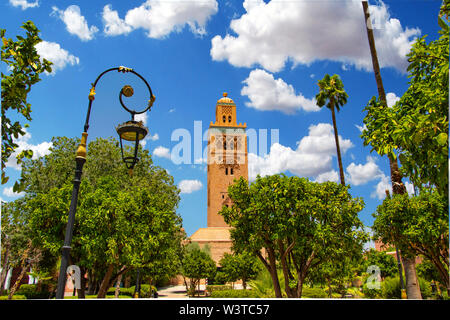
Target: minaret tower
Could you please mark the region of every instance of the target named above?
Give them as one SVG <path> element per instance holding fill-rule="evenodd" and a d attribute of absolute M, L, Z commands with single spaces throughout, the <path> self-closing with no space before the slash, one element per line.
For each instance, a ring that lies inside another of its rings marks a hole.
<path fill-rule="evenodd" d="M 228 227 L 223 218 L 218 213 L 224 205 L 231 205 L 231 201 L 228 196 L 227 191 L 228 186 L 233 183 L 233 179 L 239 179 L 241 176 L 248 180 L 247 143 L 246 128 L 246 124 L 237 123 L 236 112 L 236 106 L 233 100 L 228 97 L 227 93 L 223 93 L 223 97 L 217 101 L 215 117 L 215 123 L 211 122 L 209 128 L 208 142 L 207 171 L 207 227 Z"/>

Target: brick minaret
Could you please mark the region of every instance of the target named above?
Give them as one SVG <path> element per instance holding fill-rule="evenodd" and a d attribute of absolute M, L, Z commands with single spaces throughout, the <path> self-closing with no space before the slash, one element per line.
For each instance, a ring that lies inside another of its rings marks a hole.
<path fill-rule="evenodd" d="M 236 113 L 236 106 L 233 100 L 227 97 L 227 93 L 224 93 L 222 98 L 217 101 L 216 108 L 216 117 L 215 122 L 210 122 L 208 144 L 207 181 L 207 227 L 229 227 L 218 213 L 224 205 L 230 205 L 231 203 L 227 193 L 228 186 L 241 176 L 248 180 L 247 143 L 246 130 L 246 123 L 242 124 L 237 124 Z"/>

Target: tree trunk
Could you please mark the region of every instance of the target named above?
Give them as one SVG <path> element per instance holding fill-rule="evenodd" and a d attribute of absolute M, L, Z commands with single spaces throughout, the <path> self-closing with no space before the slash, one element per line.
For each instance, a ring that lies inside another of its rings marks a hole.
<path fill-rule="evenodd" d="M 274 252 L 272 248 L 265 248 L 266 252 L 268 252 L 269 258 L 269 264 L 259 251 L 255 252 L 257 256 L 261 261 L 271 275 L 272 282 L 274 286 L 275 296 L 278 298 L 282 298 L 281 288 L 280 286 L 276 268 L 276 261 Z"/>
<path fill-rule="evenodd" d="M 27 268 L 27 266 L 23 265 L 20 273 L 19 276 L 15 282 L 15 283 L 11 289 L 8 295 L 8 300 L 11 300 L 16 291 L 19 289 L 21 280 L 22 280 L 26 272 Z"/>
<path fill-rule="evenodd" d="M 338 164 L 339 164 L 340 180 L 342 185 L 345 186 L 344 172 L 342 162 L 340 150 L 338 135 L 337 126 L 336 124 L 335 111 L 334 105 L 333 104 L 331 108 L 333 125 L 334 130 L 335 140 L 337 152 Z"/>
<path fill-rule="evenodd" d="M 365 19 L 367 35 L 368 35 L 369 46 L 371 55 L 373 68 L 377 86 L 379 98 L 382 102 L 383 108 L 387 107 L 386 96 L 381 76 L 380 70 L 372 27 L 370 24 L 370 15 L 367 1 L 362 1 L 363 10 Z M 411 263 L 408 259 L 402 259 L 405 272 L 406 284 L 407 282 L 406 292 L 409 299 L 417 299 L 420 294 L 420 289 L 418 292 L 418 286 L 412 284 L 418 284 L 417 278 L 415 270 L 411 270 Z M 390 170 L 393 194 L 402 194 L 406 193 L 406 189 L 402 181 L 402 177 L 399 171 L 397 160 L 388 155 Z M 412 266 L 414 266 L 413 262 Z M 407 278 L 412 277 L 414 278 Z"/>
<path fill-rule="evenodd" d="M 99 291 L 97 295 L 97 298 L 105 298 L 106 296 L 107 290 L 108 290 L 112 274 L 114 270 L 114 266 L 115 265 L 111 264 L 109 265 L 108 266 L 107 271 L 101 283 Z"/>
<path fill-rule="evenodd" d="M 86 279 L 85 276 L 87 271 L 86 270 L 85 268 L 81 267 L 80 268 L 80 289 L 77 290 L 79 300 L 80 299 L 85 299 Z"/>
<path fill-rule="evenodd" d="M 2 271 L 0 275 L 0 295 L 2 295 L 4 290 L 6 279 L 8 273 L 9 267 L 9 253 L 10 245 L 9 238 L 6 242 L 5 247 L 5 252 L 3 261 L 4 261 L 3 265 L 0 267 L 2 267 Z"/>
<path fill-rule="evenodd" d="M 276 264 L 276 260 L 274 252 L 272 248 L 268 248 L 268 251 L 270 266 L 271 267 L 269 271 L 271 276 L 274 287 L 275 295 L 278 298 L 282 298 L 281 288 L 280 285 L 277 273 Z"/>
<path fill-rule="evenodd" d="M 417 279 L 417 276 L 415 266 L 415 258 L 410 258 L 403 255 L 402 260 L 405 272 L 406 284 L 406 290 L 408 299 L 422 299 L 419 283 Z"/>
<path fill-rule="evenodd" d="M 285 287 L 285 291 L 288 297 L 288 298 L 292 298 L 296 297 L 295 291 L 290 288 L 289 283 L 290 278 L 289 269 L 288 264 L 287 266 L 286 255 L 290 252 L 284 250 L 284 246 L 281 240 L 278 240 L 279 251 L 281 256 L 280 260 L 284 277 Z"/>
<path fill-rule="evenodd" d="M 118 277 L 116 284 L 115 293 L 115 298 L 117 299 L 119 297 L 120 289 L 120 284 L 122 279 L 122 275 L 121 273 Z"/>

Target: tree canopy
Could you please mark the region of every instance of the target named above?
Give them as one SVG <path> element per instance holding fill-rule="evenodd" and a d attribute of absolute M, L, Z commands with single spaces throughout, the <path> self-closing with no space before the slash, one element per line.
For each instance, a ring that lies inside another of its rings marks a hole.
<path fill-rule="evenodd" d="M 259 258 L 272 276 L 276 296 L 281 298 L 282 294 L 276 271 L 277 260 L 283 269 L 287 297 L 301 297 L 303 283 L 308 271 L 323 262 L 343 254 L 347 255 L 360 254 L 367 235 L 362 231 L 363 226 L 357 215 L 364 205 L 362 199 L 352 198 L 347 191 L 348 187 L 332 182 L 320 183 L 310 182 L 307 178 L 289 177 L 282 175 L 259 177 L 250 185 L 242 177 L 227 189 L 233 204 L 229 207 L 224 207 L 220 213 L 231 227 L 231 236 L 233 243 L 233 250 L 237 252 L 250 251 Z"/>
<path fill-rule="evenodd" d="M 21 26 L 26 32 L 26 37 L 18 36 L 16 41 L 10 38 L 5 38 L 6 33 L 6 29 L 0 29 L 0 37 L 2 38 L 1 59 L 8 67 L 9 74 L 1 73 L 1 102 L 2 106 L 1 110 L 2 128 L 2 155 L 1 159 L 2 173 L 1 181 L 3 185 L 10 179 L 6 175 L 4 170 L 8 160 L 18 147 L 16 140 L 25 134 L 24 128 L 29 124 L 23 124 L 20 119 L 15 121 L 11 119 L 18 119 L 17 115 L 22 116 L 28 121 L 32 121 L 31 114 L 31 105 L 28 101 L 27 98 L 32 86 L 40 81 L 40 74 L 44 72 L 51 72 L 51 62 L 45 59 L 41 60 L 39 55 L 36 50 L 35 45 L 42 41 L 39 35 L 39 31 L 32 21 L 27 21 Z M 24 150 L 17 155 L 17 163 L 21 163 L 23 158 L 30 158 L 34 153 L 30 150 Z M 19 184 L 15 182 L 14 191 L 19 190 Z M 11 114 L 10 111 L 15 111 L 15 114 Z"/>

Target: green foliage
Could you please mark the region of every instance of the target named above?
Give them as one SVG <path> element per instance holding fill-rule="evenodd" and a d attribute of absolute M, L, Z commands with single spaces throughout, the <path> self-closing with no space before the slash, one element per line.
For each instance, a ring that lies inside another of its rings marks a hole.
<path fill-rule="evenodd" d="M 361 267 L 362 267 L 362 272 L 366 272 L 367 268 L 372 265 L 379 266 L 381 274 L 380 273 L 381 278 L 392 277 L 398 274 L 398 268 L 397 261 L 394 256 L 390 255 L 383 251 L 378 251 L 372 248 L 364 254 L 366 258 L 363 263 Z"/>
<path fill-rule="evenodd" d="M 397 151 L 402 173 L 407 176 L 420 189 L 435 185 L 441 195 L 448 195 L 448 114 L 449 98 L 448 94 L 449 82 L 449 37 L 448 16 L 444 19 L 442 12 L 438 19 L 440 27 L 440 38 L 427 44 L 426 35 L 416 40 L 407 56 L 410 63 L 407 70 L 410 80 L 408 89 L 398 102 L 391 108 L 383 106 L 382 102 L 373 97 L 364 110 L 368 112 L 363 121 L 367 128 L 361 136 L 364 140 L 364 145 L 372 145 L 372 150 L 381 155 L 388 155 L 395 160 Z"/>
<path fill-rule="evenodd" d="M 381 297 L 385 299 L 401 299 L 401 287 L 399 277 L 391 278 L 390 277 L 385 279 L 382 283 Z M 431 297 L 431 283 L 422 278 L 418 276 L 419 285 L 422 297 L 424 299 Z"/>
<path fill-rule="evenodd" d="M 224 275 L 224 279 L 227 282 L 234 282 L 242 278 L 244 289 L 248 280 L 254 279 L 257 275 L 260 269 L 260 265 L 257 260 L 255 256 L 247 252 L 244 252 L 240 254 L 233 254 L 225 253 L 223 257 L 219 263 L 222 267 L 220 272 Z"/>
<path fill-rule="evenodd" d="M 213 298 L 262 298 L 258 293 L 252 290 L 217 290 L 212 292 L 210 297 Z"/>
<path fill-rule="evenodd" d="M 12 300 L 25 300 L 27 299 L 26 296 L 22 295 L 15 295 L 17 294 L 13 295 Z M 4 296 L 0 296 L 0 300 L 8 300 L 8 296 L 6 295 Z"/>
<path fill-rule="evenodd" d="M 133 176 L 129 176 L 121 159 L 118 142 L 112 139 L 98 139 L 89 143 L 87 161 L 81 182 L 72 243 L 71 256 L 78 266 L 85 269 L 98 280 L 104 276 L 105 265 L 113 265 L 116 271 L 120 269 L 142 268 L 144 275 L 157 279 L 173 276 L 177 272 L 178 264 L 177 250 L 181 242 L 181 218 L 176 214 L 179 198 L 179 191 L 166 171 L 153 165 L 148 151 L 141 150 L 139 163 L 136 165 Z M 34 244 L 55 257 L 59 257 L 64 237 L 73 186 L 71 182 L 74 172 L 74 154 L 78 139 L 56 138 L 50 154 L 35 160 L 26 160 L 22 174 L 26 191 L 24 211 Z"/>
<path fill-rule="evenodd" d="M 230 285 L 208 285 L 207 284 L 206 289 L 210 294 L 214 291 L 232 290 L 232 286 Z"/>
<path fill-rule="evenodd" d="M 307 298 L 327 298 L 328 296 L 328 294 L 323 289 L 319 288 L 311 288 L 306 286 L 302 288 L 302 297 Z"/>
<path fill-rule="evenodd" d="M 18 295 L 22 295 L 26 297 L 26 299 L 47 299 L 50 297 L 51 293 L 48 285 L 25 284 L 22 284 L 19 289 L 16 293 Z"/>
<path fill-rule="evenodd" d="M 416 265 L 416 269 L 418 276 L 419 276 L 431 282 L 432 281 L 443 281 L 441 280 L 440 280 L 440 276 L 436 268 L 436 266 L 427 259 L 424 259 L 421 263 Z"/>
<path fill-rule="evenodd" d="M 375 219 L 372 229 L 374 232 L 374 236 L 379 238 L 385 243 L 396 243 L 403 254 L 418 255 L 422 255 L 432 261 L 439 273 L 441 282 L 446 285 L 448 284 L 449 228 L 448 196 L 442 196 L 438 193 L 434 191 L 423 191 L 418 197 L 409 197 L 408 194 L 400 195 L 395 195 L 391 198 L 385 199 L 381 205 L 377 207 L 377 211 L 373 215 Z"/>
<path fill-rule="evenodd" d="M 7 111 L 11 110 L 24 117 L 27 121 L 31 121 L 31 104 L 27 102 L 27 97 L 33 85 L 40 81 L 40 74 L 44 72 L 51 72 L 51 63 L 45 59 L 41 60 L 36 50 L 35 45 L 42 41 L 39 35 L 39 31 L 32 21 L 27 21 L 21 26 L 26 32 L 26 37 L 18 36 L 16 41 L 5 38 L 6 30 L 0 28 L 0 37 L 2 38 L 1 61 L 6 64 L 10 74 L 1 73 L 1 102 L 2 106 L 1 110 L 2 128 L 2 153 L 1 162 L 2 172 L 1 183 L 4 184 L 9 180 L 4 171 L 7 162 L 18 146 L 14 141 L 25 134 L 24 128 L 28 126 L 27 124 L 23 125 L 18 121 L 12 122 Z M 30 150 L 25 150 L 17 155 L 17 163 L 20 164 L 23 158 L 31 158 L 34 153 Z M 20 191 L 20 185 L 16 183 L 14 186 L 14 191 Z"/>
<path fill-rule="evenodd" d="M 326 74 L 323 79 L 318 81 L 318 84 L 320 91 L 316 96 L 317 105 L 320 107 L 326 105 L 328 109 L 336 108 L 338 112 L 342 106 L 347 103 L 348 94 L 345 92 L 344 87 L 342 81 L 338 75 L 334 75 L 330 77 L 329 74 Z"/>
<path fill-rule="evenodd" d="M 298 287 L 302 285 L 305 277 L 310 269 L 332 258 L 343 255 L 352 256 L 360 253 L 367 234 L 362 230 L 363 226 L 358 217 L 358 212 L 365 206 L 361 198 L 352 198 L 348 191 L 348 187 L 331 182 L 321 183 L 310 182 L 307 178 L 289 177 L 282 175 L 259 177 L 249 185 L 245 179 L 241 178 L 228 188 L 228 193 L 233 203 L 232 207 L 223 207 L 220 214 L 224 216 L 225 222 L 232 226 L 231 235 L 234 252 L 250 251 L 264 260 L 267 270 L 274 270 L 276 266 L 274 262 L 260 255 L 260 251 L 273 252 L 279 263 L 283 266 L 284 286 L 294 297 Z"/>
<path fill-rule="evenodd" d="M 214 261 L 209 254 L 197 248 L 193 248 L 187 252 L 183 260 L 183 269 L 182 271 L 184 276 L 190 279 L 190 287 L 187 293 L 192 297 L 195 293 L 196 287 L 199 283 L 201 279 L 212 277 L 213 278 L 216 272 L 216 265 Z"/>

